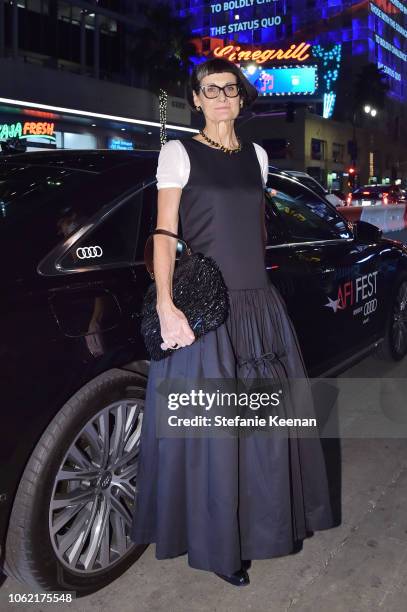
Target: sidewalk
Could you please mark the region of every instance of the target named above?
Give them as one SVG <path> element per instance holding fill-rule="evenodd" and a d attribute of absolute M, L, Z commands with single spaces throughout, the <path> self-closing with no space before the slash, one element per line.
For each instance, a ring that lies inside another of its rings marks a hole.
<path fill-rule="evenodd" d="M 316 533 L 305 541 L 302 550 L 297 554 L 268 560 L 254 561 L 250 571 L 251 585 L 240 589 L 230 586 L 211 574 L 190 568 L 185 556 L 159 562 L 154 556 L 154 545 L 150 546 L 137 564 L 118 580 L 98 593 L 70 604 L 70 610 L 90 612 L 104 610 L 126 612 L 161 612 L 169 610 L 176 612 L 239 611 L 363 612 L 383 611 L 404 612 L 406 608 L 407 582 L 407 440 L 353 440 L 347 439 L 342 443 L 342 522 L 338 527 Z M 0 610 L 61 610 L 61 605 L 9 605 L 8 593 L 27 593 L 31 590 L 8 578 L 0 590 Z"/>

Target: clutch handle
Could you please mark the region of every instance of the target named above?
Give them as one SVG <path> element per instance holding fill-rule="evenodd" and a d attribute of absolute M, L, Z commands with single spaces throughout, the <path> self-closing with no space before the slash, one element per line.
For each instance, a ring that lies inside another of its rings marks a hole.
<path fill-rule="evenodd" d="M 151 278 L 154 279 L 153 258 L 153 234 L 162 234 L 170 236 L 175 238 L 184 245 L 185 249 L 182 253 L 181 257 L 183 257 L 186 252 L 188 256 L 192 254 L 192 250 L 185 240 L 184 240 L 176 234 L 164 229 L 156 229 L 151 232 L 146 241 L 144 252 L 144 262 L 147 269 L 149 273 Z"/>

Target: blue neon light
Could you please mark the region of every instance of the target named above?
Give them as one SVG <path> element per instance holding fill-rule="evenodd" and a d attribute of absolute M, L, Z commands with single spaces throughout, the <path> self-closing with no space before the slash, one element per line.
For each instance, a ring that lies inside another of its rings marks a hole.
<path fill-rule="evenodd" d="M 355 0 L 316 0 L 311 3 L 304 0 L 222 0 L 168 0 L 178 15 L 191 17 L 191 33 L 197 37 L 213 37 L 210 43 L 206 40 L 203 58 L 210 47 L 225 44 L 245 45 L 254 48 L 287 48 L 296 40 L 305 40 L 310 44 L 314 62 L 319 64 L 318 76 L 319 80 L 318 93 L 321 97 L 336 90 L 341 57 L 329 56 L 325 49 L 331 49 L 337 45 L 347 57 L 357 57 L 386 67 L 386 74 L 390 89 L 389 94 L 405 101 L 407 97 L 406 79 L 407 75 L 407 53 L 405 47 L 407 36 L 407 0 L 370 0 L 366 2 Z M 326 109 L 331 108 L 332 96 L 326 96 Z M 262 66 L 269 69 L 273 62 Z"/>
<path fill-rule="evenodd" d="M 336 98 L 336 93 L 332 92 L 328 92 L 330 93 L 325 93 L 323 99 L 323 117 L 325 118 L 329 118 L 332 116 Z"/>
<path fill-rule="evenodd" d="M 109 138 L 108 141 L 108 147 L 109 149 L 118 150 L 133 150 L 134 146 L 132 142 L 130 141 L 123 140 L 119 138 Z"/>
<path fill-rule="evenodd" d="M 306 95 L 315 93 L 317 88 L 317 66 L 303 66 L 299 65 L 294 67 L 260 68 L 248 69 L 242 67 L 242 70 L 247 78 L 257 89 L 260 95 L 268 96 L 273 95 L 302 94 Z"/>
<path fill-rule="evenodd" d="M 382 20 L 392 27 L 392 28 L 398 32 L 405 38 L 407 38 L 407 30 L 401 25 L 389 16 L 377 6 L 374 3 L 370 2 L 370 8 L 371 12 L 378 16 Z"/>

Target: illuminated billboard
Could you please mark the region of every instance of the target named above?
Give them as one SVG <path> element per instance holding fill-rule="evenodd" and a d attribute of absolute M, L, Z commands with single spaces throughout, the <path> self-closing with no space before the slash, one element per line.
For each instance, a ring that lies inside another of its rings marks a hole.
<path fill-rule="evenodd" d="M 108 143 L 107 144 L 109 149 L 116 150 L 133 150 L 134 148 L 133 142 L 119 138 L 116 137 L 112 137 L 108 139 Z"/>
<path fill-rule="evenodd" d="M 242 67 L 242 71 L 248 79 L 256 88 L 260 96 L 281 95 L 314 95 L 318 88 L 318 67 L 315 65 L 298 65 L 285 67 L 265 68 L 254 66 L 247 68 Z"/>
<path fill-rule="evenodd" d="M 229 60 L 240 61 L 231 58 L 234 54 L 239 55 L 241 48 L 251 48 L 264 57 L 270 54 L 270 65 L 285 58 L 287 64 L 293 63 L 290 57 L 291 47 L 298 47 L 302 41 L 315 49 L 318 45 L 323 51 L 335 47 L 342 47 L 343 59 L 347 58 L 347 71 L 353 64 L 353 58 L 359 57 L 358 66 L 363 62 L 373 62 L 385 73 L 390 87 L 389 96 L 402 101 L 407 101 L 407 0 L 399 0 L 297 0 L 227 0 L 216 2 L 209 0 L 169 0 L 175 11 L 181 16 L 189 16 L 191 20 L 191 36 L 197 38 L 206 39 L 207 48 L 203 50 L 203 55 L 208 55 L 207 51 L 212 49 L 211 40 L 216 40 L 218 45 L 233 48 Z M 326 109 L 332 109 L 333 88 L 326 88 L 320 72 L 320 81 L 329 102 Z M 323 70 L 330 78 L 328 63 L 321 57 Z M 310 60 L 318 61 L 314 53 Z"/>

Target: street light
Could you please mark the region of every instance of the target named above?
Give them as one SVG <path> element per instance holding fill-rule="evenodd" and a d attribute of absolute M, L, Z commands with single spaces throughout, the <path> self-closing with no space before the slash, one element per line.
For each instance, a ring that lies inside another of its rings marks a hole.
<path fill-rule="evenodd" d="M 355 107 L 353 111 L 352 119 L 353 135 L 353 139 L 351 142 L 351 147 L 349 150 L 351 157 L 351 167 L 348 172 L 349 180 L 347 185 L 355 187 L 356 182 L 356 178 L 358 174 L 355 169 L 357 161 L 358 154 L 357 147 L 356 124 L 356 116 L 357 108 Z M 377 114 L 377 110 L 369 104 L 365 104 L 363 107 L 365 113 L 369 114 L 374 118 Z"/>
<path fill-rule="evenodd" d="M 364 107 L 364 111 L 368 114 L 372 114 L 370 115 L 374 117 L 377 115 L 377 110 L 369 105 L 365 105 Z"/>

